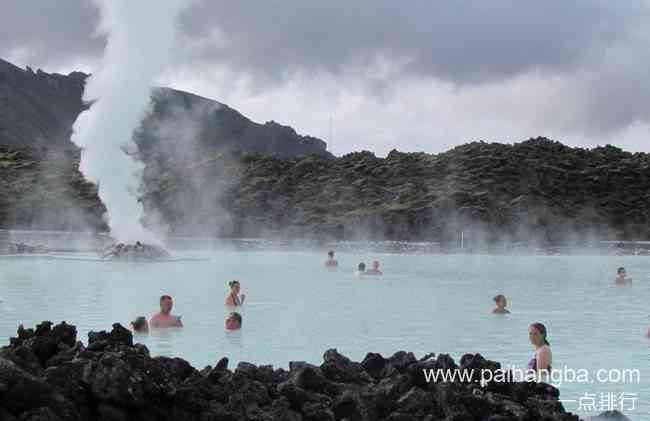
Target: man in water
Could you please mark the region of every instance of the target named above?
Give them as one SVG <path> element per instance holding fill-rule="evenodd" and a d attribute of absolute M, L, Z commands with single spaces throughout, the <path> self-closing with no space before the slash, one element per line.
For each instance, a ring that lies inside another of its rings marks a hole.
<path fill-rule="evenodd" d="M 379 268 L 380 264 L 378 261 L 374 261 L 371 269 L 362 273 L 365 275 L 370 275 L 379 276 L 383 275 L 382 271 Z"/>
<path fill-rule="evenodd" d="M 225 322 L 225 326 L 226 330 L 237 330 L 241 329 L 242 323 L 242 317 L 239 313 L 235 312 L 231 312 Z"/>
<path fill-rule="evenodd" d="M 615 284 L 620 286 L 631 285 L 632 281 L 632 278 L 627 278 L 626 275 L 626 271 L 624 267 L 620 267 L 617 271 L 617 276 L 615 282 Z"/>
<path fill-rule="evenodd" d="M 338 266 L 338 262 L 335 258 L 334 260 L 334 251 L 330 250 L 328 253 L 328 259 L 325 263 L 325 266 L 328 268 L 335 268 Z"/>
<path fill-rule="evenodd" d="M 160 297 L 160 312 L 153 316 L 148 324 L 153 328 L 159 328 L 182 327 L 183 325 L 180 319 L 180 316 L 175 316 L 171 314 L 172 307 L 173 307 L 172 297 L 168 295 L 164 295 Z"/>

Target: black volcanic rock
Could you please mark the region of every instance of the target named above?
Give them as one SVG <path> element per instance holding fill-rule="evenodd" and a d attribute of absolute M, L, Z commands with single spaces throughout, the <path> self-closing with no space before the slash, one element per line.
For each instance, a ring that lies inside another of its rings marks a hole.
<path fill-rule="evenodd" d="M 164 259 L 171 257 L 170 253 L 160 246 L 151 244 L 143 244 L 138 241 L 134 244 L 126 244 L 120 243 L 107 246 L 102 252 L 101 257 L 106 260 L 141 261 L 152 261 Z"/>
<path fill-rule="evenodd" d="M 504 242 L 533 241 L 541 245 L 568 241 L 587 242 L 591 239 L 648 239 L 650 231 L 650 154 L 628 153 L 612 146 L 590 149 L 572 148 L 544 138 L 537 138 L 511 145 L 479 142 L 467 144 L 439 154 L 391 152 L 386 158 L 379 158 L 368 152 L 352 153 L 336 159 L 314 156 L 286 159 L 255 155 L 217 155 L 200 160 L 186 167 L 167 168 L 161 172 L 145 173 L 145 207 L 177 232 L 205 232 L 236 237 L 288 237 L 349 239 L 433 240 L 456 243 L 462 230 L 468 246 L 495 245 L 502 247 Z"/>
<path fill-rule="evenodd" d="M 256 124 L 228 106 L 195 95 L 166 88 L 153 89 L 152 108 L 134 135 L 144 167 L 140 198 L 145 208 L 144 223 L 173 234 L 234 237 L 249 237 L 439 241 L 455 247 L 462 231 L 467 248 L 522 243 L 545 245 L 561 243 L 587 243 L 592 240 L 645 240 L 650 238 L 650 154 L 628 153 L 610 145 L 591 149 L 572 148 L 543 137 L 511 145 L 480 142 L 469 143 L 440 154 L 390 152 L 385 159 L 366 151 L 335 158 L 325 150 L 325 143 L 276 123 Z M 0 228 L 26 228 L 105 231 L 104 206 L 98 199 L 97 189 L 78 172 L 79 151 L 69 140 L 72 122 L 85 107 L 80 98 L 86 75 L 77 72 L 66 76 L 20 69 L 0 60 Z"/>
<path fill-rule="evenodd" d="M 410 370 L 423 361 L 411 358 L 412 353 L 400 352 L 388 359 L 372 353 L 362 365 L 332 350 L 325 351 L 323 364 L 319 367 L 304 363 L 292 365 L 291 371 L 241 362 L 235 371 L 228 370 L 225 363 L 199 371 L 180 358 L 152 357 L 143 345 L 133 344 L 131 335 L 117 323 L 111 332 L 89 333 L 90 341 L 87 349 L 76 340 L 76 329 L 68 324 L 54 325 L 45 321 L 34 329 L 22 329 L 10 345 L 0 349 L 0 419 L 35 419 L 68 421 L 91 420 L 354 420 L 362 421 L 403 420 L 466 420 L 577 421 L 578 417 L 566 412 L 558 398 L 558 391 L 551 386 L 532 383 L 512 383 L 508 387 L 520 390 L 516 399 L 509 393 L 495 393 L 474 383 L 440 382 L 421 385 L 413 382 Z M 33 347 L 39 337 L 52 340 L 56 350 L 48 360 L 52 363 L 27 371 L 32 361 L 24 359 L 39 351 Z M 463 359 L 473 367 L 497 367 L 498 363 L 485 360 L 477 354 Z M 370 360 L 396 365 L 400 369 L 377 374 L 378 365 Z M 370 363 L 375 373 L 372 378 L 363 368 Z"/>
<path fill-rule="evenodd" d="M 65 148 L 47 147 L 12 149 L 0 146 L 0 228 L 29 229 L 50 229 L 76 231 L 103 231 L 108 228 L 102 217 L 106 209 L 99 199 L 96 186 L 85 179 L 78 169 L 80 155 L 78 150 L 70 144 Z"/>
<path fill-rule="evenodd" d="M 630 421 L 632 420 L 617 410 L 612 410 L 610 411 L 606 411 L 596 416 L 588 418 L 588 421 Z"/>

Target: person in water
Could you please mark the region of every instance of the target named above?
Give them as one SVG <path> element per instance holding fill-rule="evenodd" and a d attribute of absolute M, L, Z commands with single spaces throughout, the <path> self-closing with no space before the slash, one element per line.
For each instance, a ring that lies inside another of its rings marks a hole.
<path fill-rule="evenodd" d="M 237 312 L 231 312 L 225 321 L 225 326 L 226 330 L 237 330 L 241 329 L 242 323 L 242 316 Z"/>
<path fill-rule="evenodd" d="M 547 339 L 547 328 L 541 323 L 534 323 L 529 326 L 529 338 L 531 343 L 535 349 L 534 353 L 531 359 L 528 363 L 528 369 L 537 372 L 535 373 L 550 372 L 552 361 L 552 355 L 549 343 Z"/>
<path fill-rule="evenodd" d="M 626 275 L 626 271 L 624 267 L 619 267 L 617 271 L 617 276 L 615 280 L 615 284 L 620 286 L 629 285 L 632 283 L 632 278 L 628 278 Z"/>
<path fill-rule="evenodd" d="M 149 326 L 147 321 L 145 317 L 144 316 L 140 316 L 130 323 L 135 333 L 148 333 L 149 329 Z"/>
<path fill-rule="evenodd" d="M 225 301 L 225 305 L 230 306 L 242 306 L 244 302 L 247 295 L 243 294 L 239 295 L 240 289 L 241 288 L 239 280 L 234 280 L 229 282 L 230 292 Z"/>
<path fill-rule="evenodd" d="M 328 253 L 328 260 L 326 260 L 325 265 L 328 268 L 334 268 L 338 267 L 338 262 L 334 257 L 334 251 L 330 250 Z"/>
<path fill-rule="evenodd" d="M 175 316 L 171 314 L 171 312 L 173 305 L 172 297 L 168 295 L 164 295 L 160 297 L 160 312 L 153 316 L 148 324 L 153 328 L 158 328 L 183 327 L 180 316 Z"/>
<path fill-rule="evenodd" d="M 365 274 L 366 270 L 366 266 L 364 262 L 360 262 L 358 266 L 358 270 L 355 272 L 355 276 L 360 276 Z"/>
<path fill-rule="evenodd" d="M 382 271 L 379 269 L 380 265 L 381 264 L 377 261 L 374 261 L 371 269 L 362 273 L 365 275 L 372 275 L 379 276 L 383 275 Z"/>
<path fill-rule="evenodd" d="M 493 299 L 496 305 L 492 312 L 494 314 L 510 314 L 510 311 L 506 309 L 507 303 L 506 297 L 504 295 L 500 294 L 496 296 Z"/>

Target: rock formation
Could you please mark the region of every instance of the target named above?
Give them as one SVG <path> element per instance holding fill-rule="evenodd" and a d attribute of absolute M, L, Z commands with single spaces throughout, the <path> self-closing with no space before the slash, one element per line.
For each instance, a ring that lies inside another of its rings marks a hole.
<path fill-rule="evenodd" d="M 462 230 L 466 246 L 490 245 L 503 247 L 504 242 L 535 241 L 541 244 L 589 241 L 593 239 L 650 239 L 650 155 L 642 153 L 631 154 L 611 146 L 591 149 L 572 148 L 542 137 L 511 145 L 479 142 L 467 144 L 439 154 L 391 152 L 385 159 L 368 152 L 352 153 L 336 159 L 315 156 L 283 159 L 251 154 L 207 157 L 188 166 L 168 164 L 158 171 L 145 171 L 145 206 L 178 232 L 197 231 L 237 237 L 269 236 L 350 239 L 433 240 L 457 244 Z M 217 198 L 205 195 L 215 191 L 220 192 Z"/>
<path fill-rule="evenodd" d="M 478 354 L 462 356 L 459 366 L 447 354 L 431 355 L 418 359 L 411 353 L 399 352 L 388 358 L 370 352 L 362 362 L 354 362 L 332 349 L 325 352 L 321 366 L 292 361 L 287 370 L 241 362 L 231 371 L 226 358 L 199 371 L 180 358 L 151 357 L 145 345 L 133 344 L 132 333 L 116 323 L 110 332 L 90 332 L 87 347 L 77 340 L 75 327 L 64 323 L 55 326 L 45 321 L 32 329 L 19 328 L 17 337 L 11 339 L 10 345 L 0 350 L 0 419 L 33 421 L 122 420 L 279 420 L 436 421 L 486 420 L 493 421 L 575 421 L 578 417 L 566 412 L 558 399 L 559 391 L 550 385 L 539 383 L 489 383 L 483 387 L 476 382 L 427 382 L 423 374 L 424 369 L 473 370 L 500 370 L 499 364 L 485 359 Z"/>
<path fill-rule="evenodd" d="M 13 150 L 0 146 L 0 228 L 57 230 L 72 231 L 105 231 L 107 227 L 103 217 L 106 209 L 99 199 L 96 186 L 84 179 L 78 168 L 80 155 L 79 150 L 71 146 L 63 149 L 42 147 L 36 148 L 31 147 Z"/>
<path fill-rule="evenodd" d="M 47 247 L 39 245 L 34 246 L 22 243 L 6 243 L 0 242 L 0 255 L 7 255 L 30 254 L 38 254 L 49 253 L 50 251 Z"/>
<path fill-rule="evenodd" d="M 545 245 L 588 242 L 592 240 L 650 240 L 650 154 L 628 153 L 610 145 L 592 149 L 572 148 L 542 137 L 511 145 L 475 142 L 438 154 L 392 152 L 384 159 L 366 151 L 335 158 L 327 152 L 325 143 L 273 122 L 258 125 L 224 104 L 173 89 L 155 88 L 152 97 L 152 110 L 133 136 L 138 146 L 137 156 L 145 165 L 140 195 L 146 210 L 145 224 L 174 234 L 250 237 L 435 241 L 456 246 L 463 235 L 465 247 L 500 247 L 521 242 Z M 74 72 L 66 76 L 23 70 L 0 60 L 0 228 L 25 228 L 105 231 L 104 208 L 93 185 L 84 180 L 78 170 L 79 151 L 69 140 L 72 122 L 87 105 L 80 100 L 86 75 Z"/>
<path fill-rule="evenodd" d="M 70 140 L 73 124 L 79 114 L 90 106 L 82 101 L 83 86 L 88 75 L 78 72 L 63 75 L 22 69 L 0 59 L 0 228 L 84 231 L 102 231 L 107 228 L 103 216 L 105 208 L 98 199 L 96 187 L 84 180 L 78 170 L 80 151 Z M 257 124 L 226 105 L 188 93 L 165 88 L 157 88 L 152 91 L 152 111 L 144 120 L 134 139 L 141 148 L 140 157 L 148 164 L 155 165 L 171 158 L 184 164 L 216 153 L 233 150 L 241 150 L 285 157 L 307 154 L 329 155 L 324 142 L 312 137 L 298 135 L 292 128 L 272 122 Z"/>
<path fill-rule="evenodd" d="M 139 241 L 134 244 L 126 244 L 120 243 L 108 246 L 102 252 L 101 257 L 106 260 L 142 261 L 152 261 L 169 258 L 170 254 L 161 247 L 155 245 L 139 243 Z"/>

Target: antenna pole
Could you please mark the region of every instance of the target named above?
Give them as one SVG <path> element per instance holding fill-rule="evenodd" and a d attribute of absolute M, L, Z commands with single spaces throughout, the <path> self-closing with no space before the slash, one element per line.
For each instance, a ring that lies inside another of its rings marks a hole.
<path fill-rule="evenodd" d="M 330 116 L 329 121 L 329 151 L 332 152 L 333 142 L 333 118 L 334 117 Z"/>

